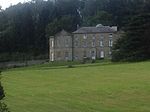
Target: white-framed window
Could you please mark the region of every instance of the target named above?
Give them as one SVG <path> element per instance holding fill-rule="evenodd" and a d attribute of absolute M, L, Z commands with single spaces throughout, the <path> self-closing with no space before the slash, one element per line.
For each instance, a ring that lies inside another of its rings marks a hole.
<path fill-rule="evenodd" d="M 92 47 L 95 47 L 95 35 L 93 35 L 92 40 Z"/>
<path fill-rule="evenodd" d="M 113 54 L 112 53 L 112 51 L 109 51 L 109 55 Z"/>
<path fill-rule="evenodd" d="M 109 34 L 109 38 L 112 38 L 113 36 L 113 34 Z"/>
<path fill-rule="evenodd" d="M 87 34 L 84 34 L 83 39 L 87 39 Z"/>
<path fill-rule="evenodd" d="M 95 40 L 95 36 L 94 34 L 92 39 Z"/>
<path fill-rule="evenodd" d="M 95 47 L 95 40 L 92 40 L 92 47 Z"/>
<path fill-rule="evenodd" d="M 96 59 L 96 55 L 95 51 L 91 51 L 91 57 L 94 61 Z"/>
<path fill-rule="evenodd" d="M 109 48 L 109 55 L 112 55 L 112 48 Z"/>
<path fill-rule="evenodd" d="M 113 45 L 113 40 L 111 38 L 109 41 L 109 47 L 112 47 Z"/>
<path fill-rule="evenodd" d="M 99 45 L 100 43 L 100 47 L 103 47 L 103 40 L 100 40 Z"/>
<path fill-rule="evenodd" d="M 51 61 L 54 61 L 54 52 L 51 52 Z"/>
<path fill-rule="evenodd" d="M 104 39 L 104 36 L 102 35 L 100 35 L 100 39 Z"/>
<path fill-rule="evenodd" d="M 54 40 L 51 40 L 51 46 L 53 49 L 54 45 Z"/>
<path fill-rule="evenodd" d="M 86 51 L 82 52 L 84 53 L 83 56 L 84 58 L 87 57 L 87 52 Z"/>
<path fill-rule="evenodd" d="M 100 58 L 104 58 L 105 56 L 104 51 L 100 51 Z"/>

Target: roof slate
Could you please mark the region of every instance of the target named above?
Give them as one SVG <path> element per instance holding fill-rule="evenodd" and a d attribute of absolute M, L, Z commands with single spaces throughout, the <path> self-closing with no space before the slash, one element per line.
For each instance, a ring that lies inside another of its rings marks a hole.
<path fill-rule="evenodd" d="M 76 34 L 89 33 L 110 33 L 117 32 L 109 26 L 101 26 L 99 27 L 82 27 L 76 31 L 72 33 Z"/>

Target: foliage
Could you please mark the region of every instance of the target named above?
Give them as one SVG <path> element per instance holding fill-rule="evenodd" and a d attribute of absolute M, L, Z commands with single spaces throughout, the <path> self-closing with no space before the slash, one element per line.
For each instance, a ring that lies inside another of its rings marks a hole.
<path fill-rule="evenodd" d="M 150 59 L 150 36 L 149 38 L 150 32 L 150 13 L 145 13 L 147 14 L 142 14 L 134 17 L 126 27 L 125 30 L 125 36 L 118 40 L 118 41 L 115 46 L 113 50 L 113 56 L 112 60 L 115 61 L 134 61 L 145 60 Z"/>
<path fill-rule="evenodd" d="M 0 112 L 9 112 L 9 111 L 6 104 L 3 102 L 3 98 L 5 97 L 4 90 L 1 84 L 1 81 L 0 84 Z M 0 74 L 1 76 L 1 72 L 0 70 Z"/>
<path fill-rule="evenodd" d="M 101 24 L 109 26 L 113 24 L 113 20 L 112 22 L 113 18 L 112 20 L 112 15 L 105 11 L 101 11 L 97 12 L 97 14 L 93 16 L 89 16 L 86 21 L 87 22 L 83 24 L 86 24 L 88 26 L 95 26 L 99 23 L 101 23 Z"/>
<path fill-rule="evenodd" d="M 0 61 L 7 60 L 14 60 L 12 56 L 17 54 L 16 58 L 17 57 L 22 57 L 22 54 L 25 54 L 25 57 L 29 57 L 29 59 L 35 58 L 42 54 L 43 56 L 48 58 L 48 37 L 55 34 L 59 31 L 63 29 L 68 30 L 66 31 L 71 32 L 77 29 L 77 26 L 94 26 L 97 24 L 112 25 L 116 25 L 121 28 L 125 26 L 131 18 L 135 15 L 141 14 L 145 12 L 150 12 L 150 0 L 46 0 L 33 0 L 26 3 L 18 3 L 17 5 L 11 6 L 5 10 L 0 10 L 0 55 L 8 54 L 8 57 L 1 58 L 4 59 Z M 19 59 L 22 60 L 22 58 Z"/>

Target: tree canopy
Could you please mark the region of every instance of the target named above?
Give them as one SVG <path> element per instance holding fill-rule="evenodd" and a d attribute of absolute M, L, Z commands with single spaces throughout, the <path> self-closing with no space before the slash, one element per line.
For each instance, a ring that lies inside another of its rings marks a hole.
<path fill-rule="evenodd" d="M 132 19 L 129 23 L 125 28 L 125 33 L 123 37 L 119 39 L 114 48 L 112 61 L 137 61 L 150 59 L 150 36 L 149 38 L 150 32 L 150 13 L 147 14 L 141 14 L 132 18 Z"/>
<path fill-rule="evenodd" d="M 48 1 L 42 0 L 33 0 L 26 3 L 19 3 L 4 10 L 0 10 L 0 61 L 18 60 L 35 59 L 42 59 L 48 58 L 48 37 L 55 34 L 59 31 L 63 29 L 67 30 L 67 31 L 71 32 L 77 29 L 77 26 L 95 26 L 96 24 L 113 25 L 117 25 L 121 29 L 126 25 L 133 16 L 148 12 L 150 12 L 150 0 L 46 0 Z"/>

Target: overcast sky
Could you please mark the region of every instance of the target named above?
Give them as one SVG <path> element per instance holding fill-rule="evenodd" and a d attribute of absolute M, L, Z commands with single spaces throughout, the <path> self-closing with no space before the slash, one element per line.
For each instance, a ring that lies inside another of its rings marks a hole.
<path fill-rule="evenodd" d="M 14 5 L 20 2 L 22 2 L 22 3 L 26 1 L 30 1 L 28 0 L 0 0 L 0 7 L 1 5 L 3 10 L 4 9 L 10 6 L 11 4 Z"/>

